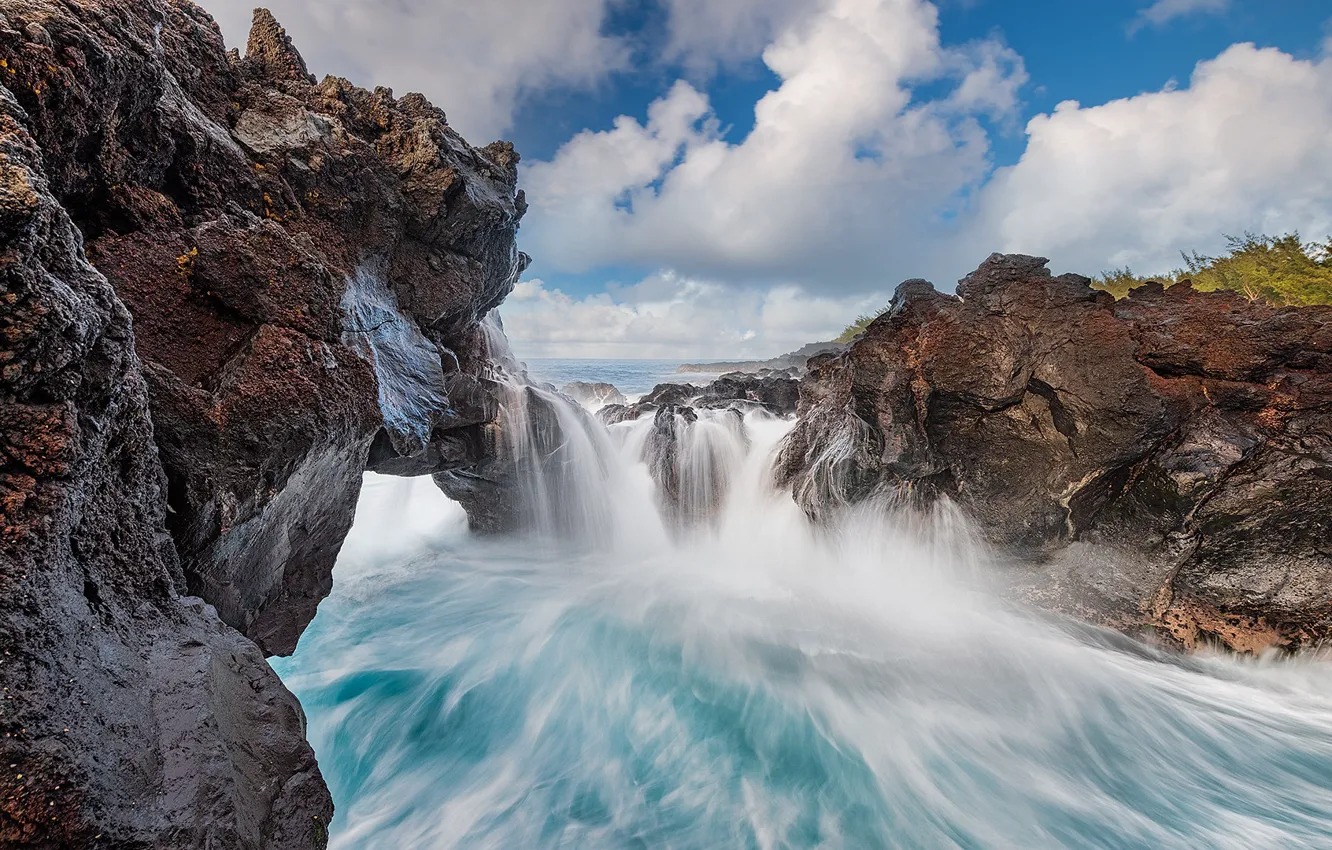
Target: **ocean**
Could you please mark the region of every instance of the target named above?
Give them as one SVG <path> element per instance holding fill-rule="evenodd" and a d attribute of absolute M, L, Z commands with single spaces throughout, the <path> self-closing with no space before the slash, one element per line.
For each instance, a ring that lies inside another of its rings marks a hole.
<path fill-rule="evenodd" d="M 591 430 L 564 461 L 583 472 L 532 467 L 546 517 L 581 515 L 580 535 L 472 536 L 461 509 L 426 479 L 367 476 L 355 523 L 336 567 L 334 588 L 292 657 L 273 663 L 306 708 L 309 734 L 337 805 L 330 846 L 339 850 L 528 850 L 905 848 L 1175 850 L 1332 847 L 1332 666 L 1320 660 L 1177 655 L 1098 629 L 1003 603 L 986 582 L 993 566 L 961 518 L 945 511 L 910 516 L 867 504 L 829 528 L 812 528 L 788 496 L 769 485 L 773 452 L 792 423 L 751 413 L 741 431 L 732 417 L 706 411 L 693 443 L 682 444 L 680 469 L 726 484 L 716 519 L 682 532 L 663 520 L 642 455 L 648 421 Z M 673 374 L 667 361 L 528 361 L 532 372 L 551 381 L 606 380 L 633 394 Z M 556 493 L 544 475 L 574 482 Z"/>

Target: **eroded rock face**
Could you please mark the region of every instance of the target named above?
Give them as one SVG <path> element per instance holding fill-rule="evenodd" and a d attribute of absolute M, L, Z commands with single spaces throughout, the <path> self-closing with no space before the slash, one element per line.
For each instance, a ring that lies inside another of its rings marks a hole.
<path fill-rule="evenodd" d="M 105 277 L 86 261 L 81 237 L 52 193 L 42 154 L 27 127 L 30 119 L 7 89 L 0 88 L 0 406 L 0 679 L 3 690 L 0 747 L 0 845 L 7 847 L 77 848 L 239 847 L 323 847 L 332 804 L 304 734 L 304 714 L 254 644 L 220 621 L 212 607 L 190 597 L 166 524 L 166 482 L 154 443 L 147 386 L 135 350 L 130 316 Z"/>
<path fill-rule="evenodd" d="M 5 688 L 0 753 L 13 768 L 0 777 L 0 845 L 43 848 L 324 847 L 332 804 L 306 740 L 301 709 L 264 660 L 265 653 L 288 653 L 325 595 L 367 462 L 414 475 L 471 461 L 480 425 L 495 419 L 479 319 L 503 299 L 526 260 L 513 245 L 523 206 L 511 145 L 470 148 L 422 96 L 363 91 L 338 78 L 316 83 L 276 20 L 260 10 L 245 58 L 224 52 L 217 25 L 189 0 L 10 0 L 0 11 L 0 504 L 0 680 Z"/>
<path fill-rule="evenodd" d="M 331 567 L 350 523 L 367 455 L 385 424 L 375 462 L 386 469 L 423 475 L 454 463 L 467 429 L 494 417 L 480 375 L 478 320 L 504 298 L 527 260 L 515 250 L 515 231 L 526 205 L 516 187 L 516 153 L 504 142 L 473 149 L 449 127 L 443 113 L 417 94 L 395 99 L 389 90 L 366 91 L 334 77 L 316 83 L 280 25 L 263 9 L 257 13 L 244 60 L 224 52 L 219 30 L 206 13 L 187 1 L 111 0 L 85 7 L 46 0 L 12 0 L 0 25 L 4 83 L 26 111 L 32 134 L 45 155 L 51 190 L 86 238 L 86 252 L 134 315 L 136 351 L 144 363 L 157 439 L 169 484 L 169 524 L 190 590 L 214 604 L 223 618 L 272 653 L 287 654 L 331 585 Z M 438 362 L 442 395 L 417 428 L 402 426 L 387 408 L 380 349 L 369 352 L 348 335 L 377 333 L 344 318 L 349 281 L 369 275 L 388 297 L 394 324 L 409 325 Z"/>
<path fill-rule="evenodd" d="M 815 519 L 881 490 L 906 488 L 925 499 L 946 495 L 962 505 L 997 549 L 1045 565 L 1024 589 L 1045 602 L 1121 628 L 1153 627 L 1185 647 L 1213 638 L 1243 651 L 1268 645 L 1307 646 L 1326 635 L 1332 623 L 1332 309 L 1279 309 L 1227 293 L 1199 293 L 1185 285 L 1144 287 L 1118 303 L 1077 275 L 1051 276 L 1040 258 L 994 255 L 958 286 L 958 297 L 941 294 L 921 280 L 901 285 L 891 307 L 846 354 L 814 359 L 801 386 L 800 421 L 781 451 L 778 476 Z"/>

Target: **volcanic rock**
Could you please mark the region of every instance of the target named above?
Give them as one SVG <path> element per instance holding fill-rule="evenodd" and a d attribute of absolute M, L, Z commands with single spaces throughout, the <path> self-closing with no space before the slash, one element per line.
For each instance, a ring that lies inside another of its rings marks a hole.
<path fill-rule="evenodd" d="M 581 404 L 602 407 L 609 405 L 622 405 L 626 403 L 627 399 L 614 385 L 603 382 L 585 382 L 579 381 L 566 384 L 560 391 Z"/>
<path fill-rule="evenodd" d="M 331 569 L 349 527 L 366 465 L 411 475 L 477 462 L 497 412 L 482 318 L 505 297 L 528 260 L 514 246 L 524 206 L 511 144 L 471 148 L 421 95 L 363 90 L 331 76 L 317 83 L 277 21 L 260 9 L 244 58 L 225 52 L 217 25 L 189 0 L 9 0 L 0 15 L 0 320 L 5 330 L 0 359 L 0 541 L 4 554 L 0 616 L 6 764 L 18 765 L 0 780 L 0 843 L 10 847 L 323 847 L 332 805 L 307 742 L 300 707 L 263 660 L 264 653 L 289 653 L 331 585 Z"/>
<path fill-rule="evenodd" d="M 26 114 L 7 88 L 0 88 L 0 327 L 0 580 L 0 687 L 4 693 L 0 745 L 0 845 L 17 848 L 166 847 L 302 848 L 323 846 L 333 806 L 304 735 L 304 714 L 254 644 L 220 621 L 211 605 L 186 596 L 186 581 L 166 525 L 167 483 L 154 442 L 147 384 L 135 353 L 131 317 L 105 277 L 85 259 L 83 240 L 55 196 Z M 60 37 L 60 19 L 47 19 L 46 31 Z"/>
<path fill-rule="evenodd" d="M 480 318 L 506 295 L 526 260 L 514 248 L 514 233 L 526 204 L 516 189 L 516 155 L 506 143 L 472 149 L 448 125 L 444 115 L 418 94 L 396 99 L 386 88 L 368 92 L 332 76 L 315 84 L 298 52 L 269 12 L 259 10 L 243 61 L 226 55 L 216 24 L 190 2 L 112 0 L 88 7 L 43 0 L 17 0 L 6 7 L 9 29 L 0 33 L 0 60 L 48 165 L 51 190 L 86 238 L 86 252 L 134 315 L 136 349 L 145 366 L 156 436 L 169 483 L 169 524 L 191 592 L 214 604 L 223 618 L 272 653 L 288 653 L 331 585 L 331 567 L 350 524 L 369 447 L 384 421 L 384 371 L 344 336 L 344 300 L 350 280 L 372 276 L 391 301 L 394 318 L 430 342 L 435 359 L 475 378 Z M 428 448 L 431 430 L 470 426 L 493 416 L 493 405 L 461 409 L 445 396 L 411 450 L 429 457 L 413 471 L 432 471 L 449 452 Z M 39 23 L 42 39 L 27 35 Z"/>
<path fill-rule="evenodd" d="M 1240 650 L 1314 645 L 1332 627 L 1332 308 L 1277 308 L 1233 293 L 1196 291 L 1186 284 L 1141 287 L 1119 302 L 1078 275 L 1051 276 L 1042 258 L 994 255 L 947 296 L 921 280 L 901 284 L 891 306 L 845 354 L 815 359 L 800 388 L 800 420 L 781 450 L 777 476 L 811 517 L 824 520 L 841 506 L 887 492 L 911 494 L 926 501 L 946 496 L 961 505 L 996 549 L 1039 567 L 1023 592 L 1046 603 L 1131 632 L 1147 627 L 1184 648 L 1212 640 Z"/>

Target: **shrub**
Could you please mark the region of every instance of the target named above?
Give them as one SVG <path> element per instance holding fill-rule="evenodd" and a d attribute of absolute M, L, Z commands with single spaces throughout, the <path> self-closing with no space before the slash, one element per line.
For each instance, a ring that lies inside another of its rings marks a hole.
<path fill-rule="evenodd" d="M 1140 278 L 1129 267 L 1103 272 L 1092 284 L 1122 299 L 1130 290 L 1156 279 L 1167 286 L 1186 280 L 1201 291 L 1229 290 L 1237 292 L 1252 300 L 1263 299 L 1281 306 L 1332 305 L 1332 239 L 1322 243 L 1302 243 L 1297 232 L 1274 238 L 1247 233 L 1242 237 L 1227 237 L 1228 253 L 1214 258 L 1194 252 L 1183 254 L 1185 266 L 1165 275 Z"/>

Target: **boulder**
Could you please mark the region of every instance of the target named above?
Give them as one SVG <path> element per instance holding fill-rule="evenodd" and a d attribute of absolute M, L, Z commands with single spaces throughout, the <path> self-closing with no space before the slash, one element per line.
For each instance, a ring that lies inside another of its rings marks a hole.
<path fill-rule="evenodd" d="M 560 391 L 581 404 L 600 408 L 609 405 L 624 405 L 628 400 L 614 385 L 603 382 L 587 382 L 579 381 L 566 384 Z"/>

